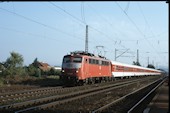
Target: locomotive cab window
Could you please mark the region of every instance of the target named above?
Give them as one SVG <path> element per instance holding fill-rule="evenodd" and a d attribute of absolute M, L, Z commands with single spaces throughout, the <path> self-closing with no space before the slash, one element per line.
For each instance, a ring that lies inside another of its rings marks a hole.
<path fill-rule="evenodd" d="M 73 62 L 76 63 L 81 63 L 82 62 L 82 58 L 80 57 L 75 57 L 74 59 L 73 57 Z"/>
<path fill-rule="evenodd" d="M 63 63 L 67 63 L 71 62 L 71 58 L 66 57 L 63 59 Z"/>

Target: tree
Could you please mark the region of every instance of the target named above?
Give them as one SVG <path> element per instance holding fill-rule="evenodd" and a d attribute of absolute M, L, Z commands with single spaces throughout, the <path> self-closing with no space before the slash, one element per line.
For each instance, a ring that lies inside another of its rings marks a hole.
<path fill-rule="evenodd" d="M 36 57 L 32 64 L 29 65 L 27 70 L 28 72 L 27 71 L 28 75 L 39 77 L 41 77 L 41 70 L 40 70 L 38 65 L 39 65 L 38 57 L 37 59 Z"/>
<path fill-rule="evenodd" d="M 23 67 L 23 63 L 24 59 L 23 58 L 21 54 L 20 56 L 20 54 L 15 52 L 11 52 L 10 55 L 12 55 L 8 58 L 7 59 L 4 64 L 5 69 L 6 67 L 5 71 L 5 75 L 22 75 L 24 71 Z"/>
<path fill-rule="evenodd" d="M 27 68 L 27 74 L 31 76 L 35 76 L 36 70 L 37 68 L 32 64 L 30 64 Z"/>
<path fill-rule="evenodd" d="M 21 54 L 14 52 L 9 53 L 12 55 L 8 58 L 7 59 L 5 63 L 5 66 L 8 67 L 22 67 L 24 59 L 23 59 L 22 55 L 19 55 Z"/>
<path fill-rule="evenodd" d="M 0 71 L 4 70 L 3 62 L 2 64 L 0 61 Z"/>
<path fill-rule="evenodd" d="M 0 62 L 0 74 L 1 76 L 3 72 L 5 68 L 4 69 L 3 63 Z"/>
<path fill-rule="evenodd" d="M 39 63 L 38 58 L 35 58 L 35 59 L 32 64 L 34 65 L 34 67 L 38 68 Z"/>

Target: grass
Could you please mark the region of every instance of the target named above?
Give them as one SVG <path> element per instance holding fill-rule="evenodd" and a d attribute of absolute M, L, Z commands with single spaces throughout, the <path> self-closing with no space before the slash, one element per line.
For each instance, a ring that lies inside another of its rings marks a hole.
<path fill-rule="evenodd" d="M 59 76 L 53 75 L 49 75 L 51 76 L 47 76 L 47 78 L 54 79 L 59 79 Z"/>

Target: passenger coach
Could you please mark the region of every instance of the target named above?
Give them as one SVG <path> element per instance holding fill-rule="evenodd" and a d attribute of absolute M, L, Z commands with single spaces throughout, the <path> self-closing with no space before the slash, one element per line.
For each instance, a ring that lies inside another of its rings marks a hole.
<path fill-rule="evenodd" d="M 137 76 L 152 75 L 160 75 L 161 73 L 161 71 L 155 69 L 147 68 L 139 66 L 126 64 L 118 62 L 113 61 L 111 62 L 112 64 L 112 73 L 113 77 L 128 77 Z"/>

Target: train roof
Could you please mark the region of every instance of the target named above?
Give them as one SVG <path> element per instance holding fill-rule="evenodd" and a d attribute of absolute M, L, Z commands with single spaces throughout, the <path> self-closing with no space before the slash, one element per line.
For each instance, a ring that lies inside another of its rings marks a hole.
<path fill-rule="evenodd" d="M 115 61 L 111 61 L 112 65 L 113 64 L 124 66 L 130 67 L 134 68 L 143 69 L 154 71 L 157 71 L 162 72 L 160 70 L 148 68 L 140 66 L 128 64 Z"/>
<path fill-rule="evenodd" d="M 64 56 L 77 55 L 83 55 L 95 58 L 100 58 L 104 60 L 109 60 L 110 62 L 110 60 L 105 58 L 105 57 L 99 55 L 97 56 L 91 53 L 90 53 L 83 51 L 73 51 L 75 52 L 70 52 L 70 54 Z M 112 64 L 115 64 L 123 66 L 132 67 L 133 68 L 144 69 L 153 71 L 157 71 L 162 72 L 161 70 L 153 69 L 139 66 L 130 64 L 123 63 L 115 61 L 111 61 Z"/>
<path fill-rule="evenodd" d="M 91 57 L 96 58 L 101 58 L 105 60 L 109 60 L 107 59 L 106 58 L 106 57 L 99 55 L 96 56 L 95 54 L 87 52 L 81 51 L 73 51 L 75 52 L 70 52 L 70 54 L 64 56 L 75 55 L 82 55 Z"/>

